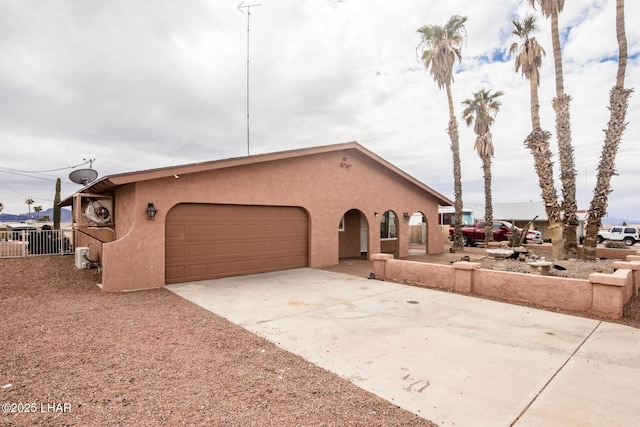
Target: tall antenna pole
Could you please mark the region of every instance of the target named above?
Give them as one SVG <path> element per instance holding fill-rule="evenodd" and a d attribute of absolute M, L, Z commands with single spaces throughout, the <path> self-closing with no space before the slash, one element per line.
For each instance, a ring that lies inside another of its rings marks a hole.
<path fill-rule="evenodd" d="M 249 46 L 250 39 L 249 35 L 250 23 L 251 7 L 261 6 L 261 4 L 244 5 L 244 0 L 238 6 L 238 10 L 242 13 L 245 13 L 241 10 L 246 7 L 247 11 L 247 69 L 246 73 L 247 99 L 246 105 L 247 113 L 247 155 L 251 154 L 250 153 L 250 142 L 249 119 L 250 115 L 249 104 L 249 99 L 250 94 L 249 87 L 249 77 L 250 73 L 249 62 Z"/>

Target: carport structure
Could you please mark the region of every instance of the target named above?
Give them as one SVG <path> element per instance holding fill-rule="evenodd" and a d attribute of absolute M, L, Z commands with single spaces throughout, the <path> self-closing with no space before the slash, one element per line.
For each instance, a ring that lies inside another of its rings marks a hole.
<path fill-rule="evenodd" d="M 401 257 L 409 255 L 409 219 L 413 213 L 422 213 L 428 234 L 425 243 L 427 253 L 443 252 L 443 237 L 438 224 L 438 205 L 452 205 L 450 200 L 355 142 L 344 143 L 119 174 L 103 177 L 89 184 L 62 202 L 62 206 L 72 205 L 76 246 L 90 247 L 90 257 L 102 263 L 103 291 L 117 291 L 161 287 L 168 284 L 305 267 L 320 267 L 337 264 L 340 258 L 366 256 L 387 251 Z M 112 211 L 105 222 L 91 214 L 105 207 Z M 148 218 L 147 210 L 152 205 L 157 211 L 152 221 Z"/>

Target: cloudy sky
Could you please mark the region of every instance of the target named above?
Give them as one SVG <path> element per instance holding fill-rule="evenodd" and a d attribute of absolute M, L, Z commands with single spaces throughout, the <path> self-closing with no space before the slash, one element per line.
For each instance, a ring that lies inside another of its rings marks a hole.
<path fill-rule="evenodd" d="M 250 139 L 247 145 L 247 9 L 238 11 L 239 0 L 109 0 L 0 0 L 0 198 L 6 214 L 27 212 L 27 197 L 46 208 L 52 206 L 56 176 L 63 179 L 63 199 L 80 188 L 67 178 L 73 167 L 91 158 L 100 176 L 145 169 L 335 143 L 356 141 L 444 195 L 453 198 L 452 160 L 446 130 L 448 117 L 446 96 L 417 60 L 418 28 L 428 24 L 444 24 L 452 14 L 467 16 L 468 41 L 463 48 L 464 61 L 457 65 L 453 92 L 458 118 L 462 110 L 460 103 L 481 88 L 505 91 L 494 127 L 493 195 L 495 203 L 540 201 L 540 191 L 531 156 L 522 144 L 530 129 L 528 82 L 517 72 L 506 51 L 514 40 L 511 21 L 533 11 L 521 0 L 423 0 L 256 0 L 250 14 Z M 608 116 L 608 94 L 616 79 L 617 49 L 615 34 L 615 0 L 571 1 L 560 16 L 566 92 L 572 96 L 573 140 L 576 152 L 577 188 L 580 209 L 588 208 Z M 617 159 L 617 170 L 609 205 L 609 217 L 640 218 L 640 155 L 640 93 L 630 97 L 627 127 Z M 473 149 L 474 135 L 459 118 L 464 203 L 471 204 L 484 202 L 481 163 Z M 538 13 L 538 40 L 546 51 L 540 90 L 542 127 L 554 133 L 554 118 L 551 101 L 555 93 L 550 23 Z M 626 1 L 629 54 L 626 87 L 634 87 L 639 80 L 640 28 L 631 21 L 640 15 L 640 2 Z"/>

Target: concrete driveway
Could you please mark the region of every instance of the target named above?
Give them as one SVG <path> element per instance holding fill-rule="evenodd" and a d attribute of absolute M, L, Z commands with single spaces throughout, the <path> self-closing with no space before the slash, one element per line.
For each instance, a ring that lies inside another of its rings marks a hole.
<path fill-rule="evenodd" d="M 640 330 L 625 326 L 464 296 L 314 269 L 307 268 L 294 270 L 166 286 L 173 292 L 273 342 L 277 345 L 349 380 L 358 386 L 442 426 L 636 426 L 640 415 L 637 402 L 640 395 Z"/>

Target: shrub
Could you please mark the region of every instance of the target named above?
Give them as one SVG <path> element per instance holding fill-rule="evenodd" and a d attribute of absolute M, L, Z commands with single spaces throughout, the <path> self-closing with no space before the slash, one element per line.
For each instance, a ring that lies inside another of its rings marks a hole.
<path fill-rule="evenodd" d="M 604 246 L 607 248 L 617 248 L 621 249 L 626 248 L 624 242 L 620 241 L 615 241 L 607 240 L 606 242 L 605 240 Z"/>

